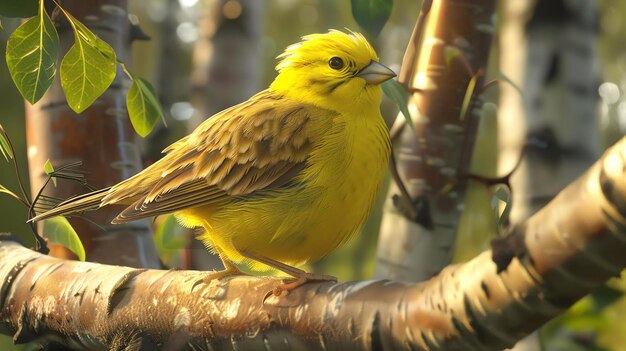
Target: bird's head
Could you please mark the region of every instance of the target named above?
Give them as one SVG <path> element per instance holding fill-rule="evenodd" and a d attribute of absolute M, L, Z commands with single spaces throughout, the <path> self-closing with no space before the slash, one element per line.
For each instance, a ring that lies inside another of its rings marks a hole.
<path fill-rule="evenodd" d="M 279 57 L 280 61 L 276 68 L 279 74 L 271 85 L 270 89 L 286 95 L 292 98 L 296 98 L 326 108 L 336 110 L 346 106 L 358 104 L 365 108 L 371 108 L 380 104 L 381 92 L 379 84 L 396 76 L 391 70 L 379 63 L 377 54 L 361 33 L 352 32 L 348 34 L 337 30 L 332 30 L 327 33 L 321 34 L 313 34 L 303 37 L 301 42 L 290 46 Z"/>

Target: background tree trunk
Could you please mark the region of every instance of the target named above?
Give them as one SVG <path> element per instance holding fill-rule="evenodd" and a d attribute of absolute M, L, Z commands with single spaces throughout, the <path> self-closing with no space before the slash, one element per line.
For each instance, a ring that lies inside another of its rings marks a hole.
<path fill-rule="evenodd" d="M 47 177 L 42 168 L 48 158 L 55 168 L 78 161 L 84 162 L 80 169 L 87 172 L 86 177 L 89 184 L 97 189 L 109 186 L 129 177 L 141 169 L 140 153 L 137 144 L 137 137 L 130 123 L 126 109 L 125 99 L 128 81 L 118 68 L 117 77 L 107 91 L 91 106 L 79 115 L 73 112 L 65 101 L 58 74 L 50 89 L 38 103 L 26 106 L 27 136 L 27 146 L 30 171 L 31 193 L 36 194 Z M 160 267 L 159 260 L 153 244 L 151 228 L 147 220 L 120 225 L 109 225 L 119 209 L 109 208 L 69 219 L 79 235 L 86 249 L 87 260 L 136 267 Z M 62 6 L 98 36 L 109 43 L 122 61 L 128 61 L 131 39 L 126 0 L 83 0 L 79 1 L 61 1 Z M 79 183 L 59 181 L 59 187 L 47 186 L 45 194 L 63 199 L 88 191 Z M 74 41 L 74 33 L 65 18 L 58 14 L 52 18 L 59 32 L 62 52 L 66 52 Z M 53 253 L 62 257 L 72 254 L 58 246 Z"/>
<path fill-rule="evenodd" d="M 256 0 L 202 0 L 201 14 L 197 22 L 199 36 L 193 48 L 191 83 L 191 101 L 196 110 L 188 125 L 189 131 L 214 114 L 244 101 L 261 90 L 261 62 L 258 48 L 263 32 L 264 4 Z M 205 246 L 198 240 L 192 240 L 189 244 L 190 248 L 186 253 L 192 268 L 203 269 L 222 269 L 222 264 L 220 258 L 207 251 Z"/>
<path fill-rule="evenodd" d="M 499 173 L 509 172 L 522 156 L 522 162 L 511 178 L 512 198 L 511 223 L 518 223 L 542 208 L 562 189 L 592 164 L 601 151 L 600 134 L 596 117 L 599 75 L 597 69 L 597 27 L 598 15 L 597 2 L 593 0 L 579 1 L 575 3 L 560 0 L 556 1 L 502 1 L 503 22 L 500 39 L 500 59 L 502 72 L 520 87 L 523 95 L 509 84 L 501 84 L 501 91 L 499 123 L 500 148 Z M 540 348 L 539 339 L 535 334 L 532 339 L 519 344 L 514 350 L 535 350 Z"/>
<path fill-rule="evenodd" d="M 412 199 L 416 217 L 412 219 L 407 218 L 408 211 L 397 196 L 388 200 L 385 206 L 378 245 L 376 272 L 376 277 L 413 281 L 422 281 L 436 274 L 451 261 L 456 235 L 464 206 L 467 182 L 481 107 L 479 88 L 473 91 L 471 101 L 465 114 L 461 117 L 461 109 L 470 81 L 481 87 L 489 54 L 494 29 L 492 21 L 495 8 L 495 1 L 458 1 L 438 0 L 433 2 L 425 24 L 425 31 L 417 61 L 402 63 L 414 66 L 412 80 L 409 85 L 413 92 L 409 107 L 415 117 L 415 132 L 406 126 L 396 142 L 397 160 L 400 174 Z M 448 63 L 447 57 L 452 50 L 460 53 Z M 399 194 L 396 184 L 392 183 L 389 194 Z"/>

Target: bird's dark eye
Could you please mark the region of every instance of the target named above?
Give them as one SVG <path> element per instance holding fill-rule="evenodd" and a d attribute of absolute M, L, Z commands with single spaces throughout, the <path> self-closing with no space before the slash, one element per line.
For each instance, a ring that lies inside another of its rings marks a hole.
<path fill-rule="evenodd" d="M 333 69 L 338 70 L 343 68 L 344 67 L 344 63 L 342 59 L 338 57 L 332 57 L 329 61 L 329 66 Z"/>

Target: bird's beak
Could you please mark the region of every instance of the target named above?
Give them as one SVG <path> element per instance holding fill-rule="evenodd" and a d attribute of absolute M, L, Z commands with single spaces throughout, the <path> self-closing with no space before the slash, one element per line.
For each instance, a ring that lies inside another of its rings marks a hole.
<path fill-rule="evenodd" d="M 396 75 L 394 72 L 385 66 L 377 62 L 372 60 L 369 64 L 360 71 L 356 76 L 361 78 L 365 80 L 369 84 L 376 85 L 395 77 Z"/>

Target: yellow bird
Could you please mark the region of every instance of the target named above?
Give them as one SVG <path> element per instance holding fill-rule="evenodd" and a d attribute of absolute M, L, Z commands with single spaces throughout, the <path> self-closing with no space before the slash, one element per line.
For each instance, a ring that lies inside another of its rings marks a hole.
<path fill-rule="evenodd" d="M 183 225 L 203 228 L 199 239 L 223 260 L 225 270 L 207 275 L 205 282 L 228 275 L 241 274 L 233 262 L 246 264 L 255 270 L 267 270 L 268 266 L 293 276 L 297 280 L 279 286 L 274 292 L 288 291 L 310 280 L 335 280 L 334 277 L 311 274 L 294 267 L 327 255 L 360 230 L 372 206 L 389 160 L 390 146 L 388 131 L 380 113 L 381 91 L 379 84 L 395 76 L 391 70 L 379 63 L 377 54 L 361 34 L 331 30 L 327 33 L 304 36 L 302 42 L 290 46 L 279 56 L 278 75 L 269 88 L 240 104 L 218 113 L 205 121 L 190 134 L 165 149 L 166 156 L 134 176 L 108 188 L 72 198 L 32 220 L 38 220 L 97 208 L 112 204 L 127 206 L 112 222 L 121 223 L 173 212 Z"/>

